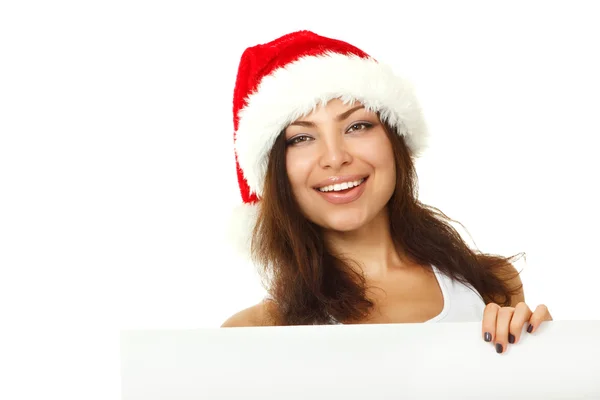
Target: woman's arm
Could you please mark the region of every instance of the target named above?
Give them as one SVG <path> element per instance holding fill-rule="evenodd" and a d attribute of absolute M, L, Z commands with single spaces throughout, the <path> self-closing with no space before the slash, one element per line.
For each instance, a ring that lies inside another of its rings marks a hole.
<path fill-rule="evenodd" d="M 494 343 L 496 352 L 503 353 L 509 344 L 515 344 L 519 342 L 522 333 L 523 327 L 527 327 L 527 332 L 531 333 L 537 330 L 541 323 L 552 320 L 552 317 L 545 305 L 539 305 L 533 312 L 525 302 L 525 299 L 522 282 L 516 269 L 512 265 L 508 265 L 499 271 L 499 277 L 506 282 L 510 289 L 513 293 L 510 299 L 510 305 L 504 307 L 494 303 L 488 303 L 484 311 L 482 326 L 482 334 L 485 341 Z"/>
<path fill-rule="evenodd" d="M 500 270 L 499 277 L 505 281 L 511 292 L 515 291 L 514 292 L 510 299 L 510 307 L 514 307 L 518 304 L 525 301 L 523 286 L 519 273 L 516 269 L 512 264 L 508 264 L 506 267 Z"/>

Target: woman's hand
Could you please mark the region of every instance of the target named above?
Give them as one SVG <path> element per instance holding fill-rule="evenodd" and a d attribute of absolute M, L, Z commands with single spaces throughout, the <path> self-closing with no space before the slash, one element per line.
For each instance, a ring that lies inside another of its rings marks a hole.
<path fill-rule="evenodd" d="M 525 324 L 527 324 L 527 332 L 532 333 L 538 329 L 542 322 L 552 320 L 550 313 L 545 305 L 539 305 L 533 313 L 528 306 L 524 302 L 520 302 L 514 307 L 502 307 L 494 303 L 488 303 L 485 309 L 483 317 L 482 330 L 483 337 L 486 342 L 491 342 L 495 344 L 496 353 L 503 353 L 509 344 L 514 344 L 518 343 Z"/>

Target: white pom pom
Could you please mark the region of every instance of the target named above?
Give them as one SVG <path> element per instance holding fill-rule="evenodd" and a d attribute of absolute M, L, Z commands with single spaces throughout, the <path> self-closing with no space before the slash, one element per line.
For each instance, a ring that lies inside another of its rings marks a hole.
<path fill-rule="evenodd" d="M 257 220 L 258 210 L 258 204 L 243 204 L 234 208 L 230 216 L 228 223 L 226 235 L 226 240 L 237 254 L 242 257 L 249 260 L 251 259 L 251 243 L 252 233 Z"/>

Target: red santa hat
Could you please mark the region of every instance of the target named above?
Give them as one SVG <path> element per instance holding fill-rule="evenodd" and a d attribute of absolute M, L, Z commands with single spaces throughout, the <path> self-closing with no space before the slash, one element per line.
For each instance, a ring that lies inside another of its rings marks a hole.
<path fill-rule="evenodd" d="M 369 110 L 378 112 L 382 121 L 395 128 L 398 134 L 404 137 L 411 154 L 418 156 L 426 146 L 427 131 L 421 109 L 410 83 L 395 74 L 390 67 L 377 61 L 363 51 L 346 42 L 321 36 L 309 31 L 300 31 L 285 35 L 270 42 L 247 48 L 241 57 L 234 92 L 233 106 L 234 142 L 237 176 L 243 204 L 234 211 L 230 226 L 230 240 L 244 255 L 249 255 L 250 238 L 256 219 L 256 208 L 261 197 L 268 163 L 268 155 L 278 135 L 292 122 L 308 114 L 333 99 L 340 99 L 346 103 L 359 102 Z"/>

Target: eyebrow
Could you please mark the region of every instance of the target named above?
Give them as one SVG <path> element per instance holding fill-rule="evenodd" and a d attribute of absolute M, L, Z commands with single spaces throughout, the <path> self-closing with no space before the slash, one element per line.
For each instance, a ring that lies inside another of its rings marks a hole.
<path fill-rule="evenodd" d="M 361 106 L 357 106 L 346 111 L 336 116 L 335 120 L 339 122 L 349 117 L 351 114 L 360 109 L 364 109 L 365 108 L 362 104 Z M 310 127 L 314 127 L 317 125 L 313 122 L 307 121 L 296 121 L 292 123 L 291 122 L 290 126 L 297 125 L 297 126 Z"/>

